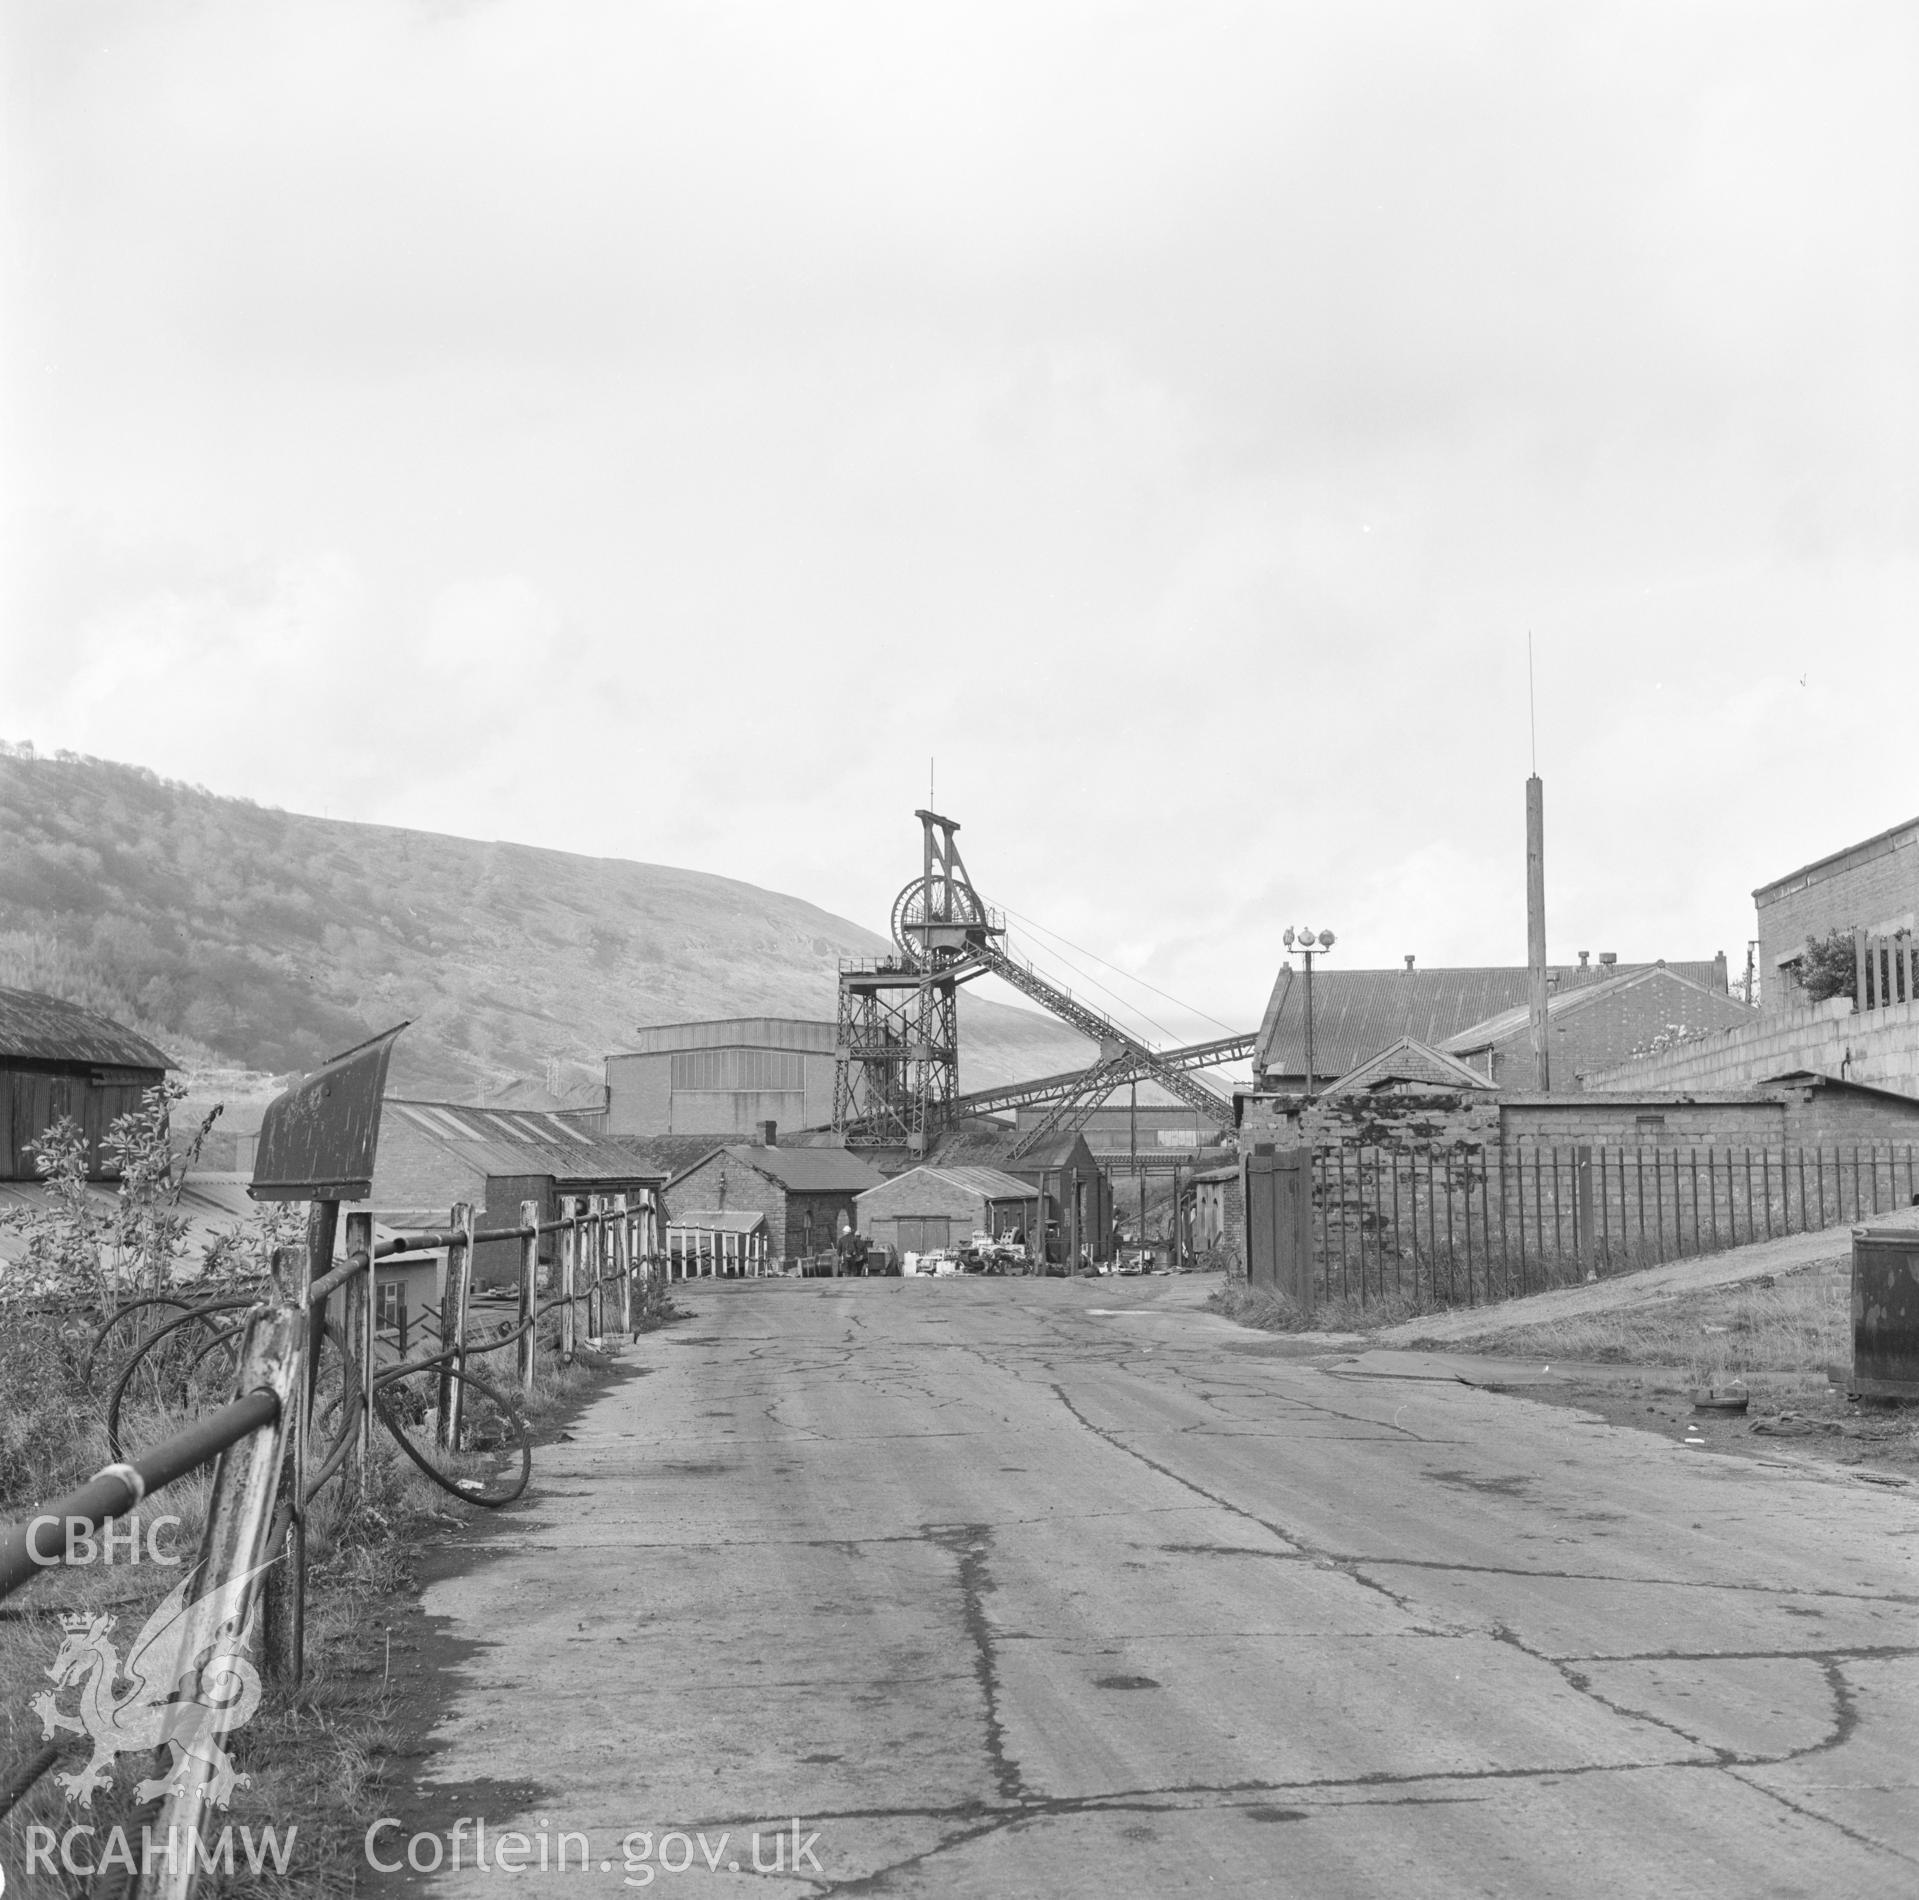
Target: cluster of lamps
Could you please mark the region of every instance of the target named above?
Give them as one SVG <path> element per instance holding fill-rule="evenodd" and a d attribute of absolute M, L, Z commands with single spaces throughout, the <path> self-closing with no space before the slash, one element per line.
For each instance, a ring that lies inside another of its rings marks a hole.
<path fill-rule="evenodd" d="M 1310 1100 L 1313 1094 L 1314 1070 L 1314 1040 L 1312 983 L 1314 955 L 1331 950 L 1335 941 L 1334 933 L 1329 930 L 1314 931 L 1309 927 L 1289 927 L 1283 932 L 1283 940 L 1289 952 L 1296 948 L 1302 953 L 1305 965 L 1304 1028 L 1305 1097 Z"/>

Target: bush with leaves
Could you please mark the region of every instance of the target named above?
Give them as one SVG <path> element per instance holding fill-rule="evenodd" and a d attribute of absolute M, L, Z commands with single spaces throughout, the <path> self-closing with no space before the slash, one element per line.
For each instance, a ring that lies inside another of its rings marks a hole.
<path fill-rule="evenodd" d="M 69 1115 L 54 1124 L 28 1148 L 47 1190 L 36 1204 L 8 1209 L 0 1218 L 26 1241 L 23 1260 L 7 1277 L 7 1290 L 78 1301 L 104 1314 L 125 1298 L 166 1290 L 189 1251 L 190 1219 L 179 1211 L 181 1191 L 220 1110 L 216 1107 L 176 1151 L 170 1115 L 186 1092 L 182 1084 L 168 1080 L 144 1092 L 139 1107 L 112 1122 L 102 1144 L 117 1184 L 112 1202 L 92 1190 L 88 1177 L 88 1146 L 82 1127 Z"/>
<path fill-rule="evenodd" d="M 1834 929 L 1822 939 L 1809 937 L 1797 963 L 1798 982 L 1806 1002 L 1818 1002 L 1838 997 L 1856 1000 L 1857 966 L 1854 938 L 1850 930 Z"/>

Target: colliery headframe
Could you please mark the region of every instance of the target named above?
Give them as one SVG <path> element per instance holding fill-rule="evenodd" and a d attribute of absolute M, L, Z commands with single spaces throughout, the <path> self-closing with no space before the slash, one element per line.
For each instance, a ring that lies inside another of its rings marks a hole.
<path fill-rule="evenodd" d="M 942 1131 L 966 1118 L 1044 1102 L 1053 1107 L 1023 1131 L 1008 1158 L 1019 1157 L 1060 1135 L 1077 1133 L 1113 1090 L 1132 1081 L 1153 1080 L 1224 1129 L 1232 1127 L 1233 1105 L 1194 1071 L 1246 1059 L 1254 1047 L 1252 1032 L 1158 1051 L 1008 951 L 1004 919 L 978 893 L 957 848 L 958 820 L 921 808 L 922 872 L 902 889 L 891 908 L 893 956 L 842 963 L 839 975 L 833 1130 L 850 1146 L 927 1152 Z M 958 987 L 988 973 L 999 978 L 1095 1043 L 1099 1056 L 1086 1069 L 964 1095 L 958 1089 Z"/>

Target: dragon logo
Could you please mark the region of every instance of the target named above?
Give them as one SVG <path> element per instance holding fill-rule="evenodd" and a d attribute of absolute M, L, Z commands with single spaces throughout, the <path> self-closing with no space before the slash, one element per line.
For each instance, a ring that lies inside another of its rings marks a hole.
<path fill-rule="evenodd" d="M 247 1723 L 260 1705 L 260 1678 L 245 1654 L 253 1635 L 252 1586 L 271 1560 L 188 1603 L 198 1567 L 179 1582 L 145 1623 L 122 1662 L 109 1638 L 117 1620 L 111 1615 L 61 1617 L 66 1637 L 46 1673 L 56 1686 L 30 1701 L 49 1741 L 61 1730 L 90 1737 L 94 1753 L 82 1768 L 55 1777 L 70 1798 L 90 1808 L 94 1790 L 110 1785 L 116 1755 L 168 1746 L 174 1753 L 167 1773 L 137 1783 L 135 1799 L 144 1802 L 187 1791 L 197 1762 L 209 1775 L 208 1796 L 221 1809 L 250 1778 L 237 1774 L 218 1737 Z M 58 1708 L 58 1692 L 78 1684 L 80 1692 L 78 1720 Z"/>

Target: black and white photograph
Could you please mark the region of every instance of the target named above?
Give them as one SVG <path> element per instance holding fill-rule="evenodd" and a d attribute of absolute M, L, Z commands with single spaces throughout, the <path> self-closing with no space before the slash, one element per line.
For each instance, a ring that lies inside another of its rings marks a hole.
<path fill-rule="evenodd" d="M 1884 0 L 0 0 L 0 1895 L 6 1900 L 479 1900 L 502 1893 L 913 1900 L 1885 1900 L 1919 1879 L 1919 8 Z"/>

